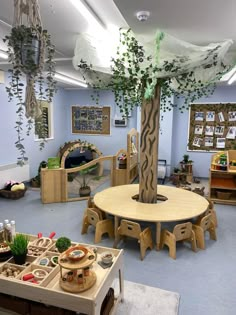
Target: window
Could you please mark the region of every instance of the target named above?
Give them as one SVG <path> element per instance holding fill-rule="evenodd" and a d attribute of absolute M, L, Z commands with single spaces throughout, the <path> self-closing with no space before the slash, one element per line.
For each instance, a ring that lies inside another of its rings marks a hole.
<path fill-rule="evenodd" d="M 53 111 L 52 105 L 53 104 L 46 101 L 38 101 L 41 103 L 42 113 L 42 120 L 41 117 L 35 119 L 35 140 L 48 139 L 52 139 L 53 137 L 53 115 L 52 111 Z"/>

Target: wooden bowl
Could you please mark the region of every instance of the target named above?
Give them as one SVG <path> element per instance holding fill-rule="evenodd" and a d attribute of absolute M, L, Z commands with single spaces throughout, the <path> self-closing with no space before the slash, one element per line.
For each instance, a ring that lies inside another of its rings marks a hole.
<path fill-rule="evenodd" d="M 74 247 L 73 247 L 67 250 L 66 253 L 67 258 L 72 261 L 78 261 L 84 258 L 88 252 L 87 248 L 80 246 L 76 246 Z"/>

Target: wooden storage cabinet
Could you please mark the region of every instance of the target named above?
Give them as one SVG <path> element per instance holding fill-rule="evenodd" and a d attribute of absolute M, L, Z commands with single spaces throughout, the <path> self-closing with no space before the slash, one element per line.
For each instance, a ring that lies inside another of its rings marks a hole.
<path fill-rule="evenodd" d="M 43 203 L 48 203 L 61 202 L 63 201 L 62 194 L 62 182 L 64 177 L 63 176 L 63 168 L 55 169 L 42 168 L 41 171 L 41 198 Z"/>
<path fill-rule="evenodd" d="M 227 204 L 232 205 L 236 205 L 236 171 L 235 167 L 232 167 L 230 163 L 236 156 L 236 151 L 230 150 L 231 151 L 219 152 L 213 155 L 212 160 L 210 172 L 209 191 L 209 196 L 211 200 L 217 203 Z M 227 162 L 224 166 L 219 163 L 221 153 L 222 154 L 226 154 L 227 158 Z M 225 168 L 225 170 L 221 169 Z"/>

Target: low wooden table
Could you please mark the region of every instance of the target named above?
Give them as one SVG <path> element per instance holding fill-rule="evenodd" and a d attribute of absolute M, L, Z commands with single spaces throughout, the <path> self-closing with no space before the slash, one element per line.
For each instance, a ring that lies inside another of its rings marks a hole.
<path fill-rule="evenodd" d="M 139 193 L 139 184 L 133 184 L 129 185 L 124 185 L 111 187 L 100 192 L 94 196 L 94 201 L 97 207 L 106 212 L 115 216 L 115 241 L 114 246 L 116 246 L 118 237 L 117 233 L 117 229 L 119 225 L 119 218 L 124 218 L 132 220 L 151 222 L 156 222 L 156 238 L 157 250 L 160 250 L 160 244 L 161 222 L 177 221 L 190 219 L 198 216 L 206 211 L 208 206 L 208 202 L 204 197 L 189 191 L 173 187 L 158 185 L 158 194 L 164 195 L 168 200 L 159 202 L 155 204 L 140 203 L 132 199 L 133 196 Z"/>
<path fill-rule="evenodd" d="M 101 260 L 101 254 L 109 248 L 97 246 L 97 260 L 93 263 L 92 268 L 93 271 L 96 275 L 96 282 L 91 288 L 83 292 L 77 293 L 70 293 L 63 290 L 60 286 L 60 270 L 59 266 L 50 269 L 54 272 L 50 272 L 46 279 L 39 284 L 36 284 L 21 280 L 22 273 L 16 278 L 8 278 L 0 274 L 0 292 L 6 294 L 21 298 L 46 304 L 73 311 L 84 313 L 90 315 L 100 315 L 101 305 L 109 290 L 113 285 L 114 280 L 117 278 L 119 290 L 115 299 L 113 307 L 110 314 L 115 314 L 119 303 L 123 298 L 123 250 L 113 249 L 108 249 L 113 253 L 114 257 L 112 266 L 108 268 L 104 269 L 96 262 Z M 40 268 L 37 264 L 39 257 L 35 257 L 35 261 L 31 256 L 31 262 L 30 266 L 26 267 L 25 272 L 27 273 L 35 268 Z M 47 249 L 40 257 L 43 257 L 48 254 L 52 253 L 53 249 L 49 247 Z M 9 264 L 11 260 L 0 263 L 0 270 L 6 262 Z M 94 247 L 92 244 L 82 244 L 78 244 L 87 247 Z M 31 241 L 35 240 L 37 236 L 30 235 Z M 76 242 L 74 245 L 78 245 Z"/>

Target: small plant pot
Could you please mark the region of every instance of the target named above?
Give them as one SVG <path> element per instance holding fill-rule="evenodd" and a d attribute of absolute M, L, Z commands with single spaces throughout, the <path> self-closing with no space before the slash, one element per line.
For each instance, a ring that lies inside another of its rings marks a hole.
<path fill-rule="evenodd" d="M 80 197 L 83 197 L 90 196 L 91 192 L 91 188 L 89 187 L 84 187 L 79 189 L 79 193 Z"/>
<path fill-rule="evenodd" d="M 26 261 L 26 259 L 27 253 L 20 255 L 13 255 L 15 264 L 19 265 L 23 265 Z"/>

